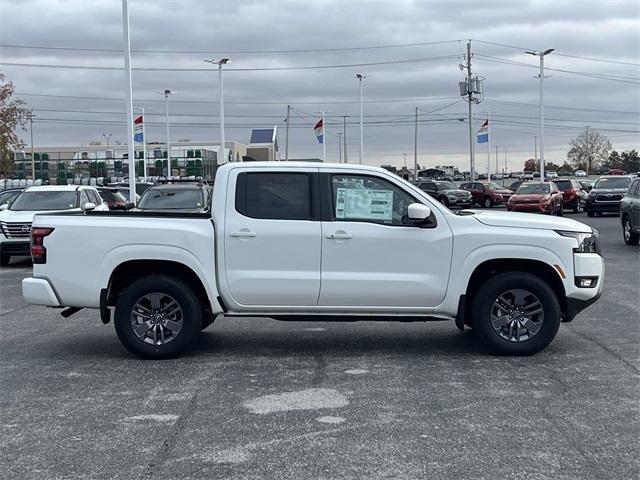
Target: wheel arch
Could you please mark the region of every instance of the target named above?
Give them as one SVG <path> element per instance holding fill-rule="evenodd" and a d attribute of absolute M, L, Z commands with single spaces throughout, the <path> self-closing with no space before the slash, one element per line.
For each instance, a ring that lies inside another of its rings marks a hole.
<path fill-rule="evenodd" d="M 539 260 L 515 258 L 490 259 L 481 263 L 475 268 L 468 281 L 465 296 L 465 311 L 470 312 L 474 294 L 482 283 L 488 278 L 500 273 L 519 271 L 525 272 L 539 277 L 549 285 L 556 295 L 562 311 L 563 321 L 569 321 L 566 298 L 566 292 L 559 274 L 552 266 L 545 262 Z M 469 318 L 465 318 L 465 324 L 469 322 Z"/>
<path fill-rule="evenodd" d="M 147 259 L 136 259 L 122 262 L 113 270 L 109 279 L 106 292 L 106 306 L 115 306 L 120 295 L 128 285 L 141 278 L 154 275 L 165 275 L 180 279 L 192 288 L 205 312 L 217 313 L 222 310 L 216 299 L 211 299 L 201 278 L 188 266 L 179 262 L 169 260 Z"/>

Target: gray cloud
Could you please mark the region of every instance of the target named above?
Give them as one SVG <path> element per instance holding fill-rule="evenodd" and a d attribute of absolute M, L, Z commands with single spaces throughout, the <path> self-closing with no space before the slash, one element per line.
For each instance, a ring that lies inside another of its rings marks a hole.
<path fill-rule="evenodd" d="M 555 46 L 557 53 L 640 63 L 639 8 L 637 1 L 582 2 L 396 2 L 266 1 L 246 2 L 152 1 L 130 0 L 131 37 L 133 50 L 213 51 L 209 56 L 220 56 L 222 52 L 335 48 L 431 42 L 469 38 L 537 49 Z M 413 153 L 413 108 L 420 109 L 419 154 L 421 164 L 453 163 L 465 168 L 468 162 L 468 125 L 456 119 L 466 117 L 466 103 L 459 102 L 430 115 L 424 113 L 448 105 L 459 99 L 457 83 L 464 78 L 457 66 L 465 53 L 465 41 L 411 47 L 308 53 L 233 53 L 230 69 L 224 76 L 228 137 L 247 143 L 251 126 L 277 124 L 283 129 L 287 102 L 297 109 L 292 123 L 290 147 L 293 156 L 319 156 L 321 151 L 311 128 L 320 109 L 329 110 L 330 134 L 341 131 L 342 115 L 349 115 L 350 157 L 356 159 L 358 138 L 357 70 L 366 73 L 365 96 L 367 100 L 432 98 L 428 100 L 366 103 L 365 141 L 366 163 L 402 163 L 402 152 Z M 640 67 L 591 61 L 552 54 L 546 62 L 550 68 L 627 77 L 627 83 L 550 71 L 545 90 L 547 109 L 546 159 L 563 161 L 570 138 L 586 125 L 602 129 L 617 149 L 636 148 L 640 123 L 638 89 Z M 58 1 L 0 1 L 0 42 L 4 45 L 45 45 L 119 50 L 122 45 L 121 2 L 112 0 Z M 487 109 L 495 116 L 493 143 L 507 148 L 513 169 L 533 154 L 533 135 L 537 135 L 538 70 L 494 61 L 489 56 L 536 66 L 536 59 L 516 49 L 474 41 L 474 71 L 485 77 L 486 101 L 475 108 L 477 125 Z M 134 72 L 134 103 L 148 107 L 148 121 L 162 123 L 163 105 L 158 90 L 170 87 L 178 92 L 172 99 L 172 137 L 199 140 L 218 140 L 218 104 L 181 102 L 217 101 L 217 76 L 214 69 L 202 72 Z M 37 114 L 36 137 L 39 145 L 78 144 L 101 138 L 101 132 L 113 132 L 115 138 L 125 139 L 124 101 L 73 99 L 24 95 Z M 123 98 L 123 71 L 73 70 L 0 66 L 21 93 Z M 122 66 L 121 53 L 1 48 L 2 62 Z M 133 56 L 133 67 L 204 68 L 204 53 L 137 53 Z M 361 63 L 446 56 L 452 58 L 422 62 L 333 69 L 270 71 L 231 71 L 242 68 Z M 163 126 L 148 126 L 148 138 L 162 140 Z M 329 136 L 328 153 L 337 160 L 336 136 Z M 486 156 L 482 146 L 478 160 L 481 166 Z M 58 118 L 74 123 L 47 123 Z"/>

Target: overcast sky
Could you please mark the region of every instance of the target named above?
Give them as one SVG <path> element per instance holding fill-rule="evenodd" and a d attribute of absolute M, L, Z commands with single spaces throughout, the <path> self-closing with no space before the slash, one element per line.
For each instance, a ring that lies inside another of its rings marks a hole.
<path fill-rule="evenodd" d="M 485 100 L 474 108 L 474 131 L 490 110 L 492 118 L 493 163 L 497 144 L 501 166 L 506 146 L 510 169 L 521 169 L 525 159 L 533 156 L 534 136 L 538 134 L 538 58 L 523 53 L 523 49 L 557 49 L 544 61 L 551 69 L 545 82 L 546 125 L 545 158 L 560 163 L 566 158 L 569 140 L 588 124 L 608 136 L 616 150 L 640 147 L 640 9 L 638 1 L 410 1 L 201 1 L 129 0 L 133 68 L 156 68 L 160 70 L 133 70 L 134 105 L 147 108 L 147 140 L 164 141 L 164 104 L 158 90 L 169 88 L 177 92 L 171 99 L 172 139 L 219 140 L 218 74 L 202 59 L 228 57 L 232 59 L 224 78 L 227 139 L 248 143 L 251 127 L 278 125 L 283 155 L 286 104 L 293 106 L 290 136 L 290 157 L 320 157 L 322 150 L 312 131 L 320 110 L 328 110 L 327 160 L 338 160 L 337 134 L 342 132 L 343 116 L 347 116 L 348 161 L 357 162 L 359 146 L 359 114 L 357 72 L 364 73 L 365 163 L 402 165 L 404 152 L 409 166 L 413 164 L 414 107 L 419 108 L 418 155 L 420 165 L 453 164 L 468 170 L 469 149 L 467 103 L 460 98 L 457 84 L 465 78 L 458 65 L 465 61 L 466 41 L 472 38 L 473 71 L 485 79 Z M 102 139 L 103 132 L 122 142 L 126 140 L 121 0 L 0 0 L 0 69 L 37 115 L 34 125 L 36 146 L 78 145 Z M 375 65 L 309 69 L 259 70 L 263 68 L 371 64 Z M 486 170 L 487 144 L 476 146 L 479 171 Z M 67 68 L 71 66 L 116 67 L 110 70 Z M 205 70 L 170 72 L 163 68 Z M 40 66 L 6 65 L 18 63 Z"/>

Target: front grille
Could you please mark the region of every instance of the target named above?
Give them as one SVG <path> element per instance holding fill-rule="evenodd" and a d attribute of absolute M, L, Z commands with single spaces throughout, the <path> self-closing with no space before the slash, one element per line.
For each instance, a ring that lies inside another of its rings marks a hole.
<path fill-rule="evenodd" d="M 18 223 L 0 222 L 0 227 L 7 238 L 29 238 L 31 230 L 31 223 Z"/>
<path fill-rule="evenodd" d="M 596 200 L 597 201 L 618 201 L 622 200 L 622 195 L 597 195 Z"/>

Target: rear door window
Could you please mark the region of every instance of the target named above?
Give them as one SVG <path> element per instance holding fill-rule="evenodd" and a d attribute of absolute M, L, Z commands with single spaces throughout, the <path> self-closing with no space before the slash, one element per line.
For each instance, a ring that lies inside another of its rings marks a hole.
<path fill-rule="evenodd" d="M 260 219 L 289 220 L 312 220 L 311 201 L 311 176 L 306 173 L 270 173 L 249 172 L 241 173 L 238 177 L 236 192 L 236 211 L 248 217 Z"/>

